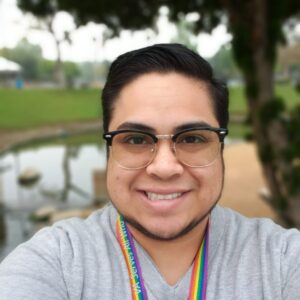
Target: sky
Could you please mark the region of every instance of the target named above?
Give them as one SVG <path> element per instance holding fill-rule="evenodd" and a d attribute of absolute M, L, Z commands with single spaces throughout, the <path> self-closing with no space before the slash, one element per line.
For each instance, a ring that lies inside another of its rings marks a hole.
<path fill-rule="evenodd" d="M 105 26 L 92 23 L 80 27 L 75 30 L 75 26 L 72 16 L 64 12 L 59 13 L 56 17 L 54 25 L 56 34 L 59 38 L 63 36 L 63 31 L 67 30 L 72 32 L 71 37 L 72 41 L 71 45 L 66 42 L 61 44 L 62 59 L 76 62 L 91 61 L 113 60 L 122 53 L 156 43 L 163 43 L 170 42 L 176 34 L 176 29 L 174 25 L 169 23 L 165 11 L 163 10 L 157 25 L 158 29 L 158 34 L 154 34 L 153 30 L 138 31 L 134 32 L 126 31 L 122 31 L 120 37 L 111 39 L 103 43 L 103 34 L 105 31 Z M 30 43 L 41 45 L 43 56 L 47 59 L 55 60 L 57 56 L 54 39 L 47 31 L 36 29 L 37 25 L 36 21 L 28 14 L 24 15 L 17 7 L 16 0 L 0 0 L 0 48 L 5 47 L 14 48 L 19 40 L 26 37 Z M 205 57 L 211 57 L 218 51 L 221 46 L 231 40 L 231 36 L 226 30 L 225 26 L 221 25 L 214 30 L 211 35 L 202 33 L 195 38 L 199 54 Z"/>

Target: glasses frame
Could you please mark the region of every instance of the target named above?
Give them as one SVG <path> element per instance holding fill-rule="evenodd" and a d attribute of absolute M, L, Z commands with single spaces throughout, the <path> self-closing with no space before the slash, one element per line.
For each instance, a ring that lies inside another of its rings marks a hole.
<path fill-rule="evenodd" d="M 112 146 L 112 142 L 114 137 L 119 134 L 123 133 L 132 132 L 140 133 L 148 136 L 152 138 L 154 142 L 154 151 L 156 154 L 157 144 L 159 140 L 171 139 L 173 143 L 173 149 L 176 154 L 176 140 L 178 136 L 186 132 L 193 131 L 206 130 L 214 132 L 218 135 L 219 141 L 223 145 L 225 137 L 228 133 L 228 129 L 224 128 L 204 127 L 194 127 L 192 128 L 188 128 L 180 131 L 175 134 L 166 134 L 156 135 L 152 133 L 146 131 L 135 129 L 124 129 L 107 132 L 102 135 L 103 138 L 106 142 L 108 146 Z M 117 161 L 120 166 L 125 169 L 141 169 L 146 167 L 154 160 L 155 154 L 147 165 L 140 167 L 134 168 L 130 168 L 123 166 Z M 182 163 L 190 167 L 197 167 L 199 168 L 208 166 L 214 163 L 215 159 L 207 165 L 201 166 L 192 166 L 178 160 Z"/>

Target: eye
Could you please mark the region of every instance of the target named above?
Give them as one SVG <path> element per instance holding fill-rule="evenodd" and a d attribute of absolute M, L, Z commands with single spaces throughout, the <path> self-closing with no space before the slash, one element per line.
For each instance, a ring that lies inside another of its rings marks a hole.
<path fill-rule="evenodd" d="M 131 133 L 123 136 L 123 140 L 122 138 L 123 143 L 125 143 L 133 145 L 140 145 L 153 144 L 151 137 L 143 134 L 135 133 Z"/>
<path fill-rule="evenodd" d="M 192 133 L 186 133 L 181 135 L 180 135 L 177 140 L 177 143 L 195 144 L 200 144 L 207 143 L 208 141 L 206 137 L 204 135 Z"/>

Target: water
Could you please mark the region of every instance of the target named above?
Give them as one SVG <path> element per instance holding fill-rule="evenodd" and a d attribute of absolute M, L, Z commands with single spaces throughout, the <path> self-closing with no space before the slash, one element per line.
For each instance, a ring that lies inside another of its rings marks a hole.
<path fill-rule="evenodd" d="M 50 145 L 24 149 L 16 152 L 12 152 L 0 157 L 0 202 L 2 209 L 0 209 L 0 240 L 3 239 L 0 243 L 0 261 L 14 248 L 19 244 L 29 238 L 38 229 L 39 225 L 30 219 L 31 214 L 42 207 L 49 206 L 53 207 L 59 210 L 64 210 L 72 208 L 84 208 L 90 206 L 98 195 L 96 195 L 95 180 L 95 174 L 104 171 L 106 164 L 106 158 L 104 146 L 93 144 L 79 145 L 81 146 L 59 145 Z M 35 169 L 42 175 L 36 183 L 31 186 L 26 187 L 19 184 L 18 179 L 19 174 L 28 168 Z"/>

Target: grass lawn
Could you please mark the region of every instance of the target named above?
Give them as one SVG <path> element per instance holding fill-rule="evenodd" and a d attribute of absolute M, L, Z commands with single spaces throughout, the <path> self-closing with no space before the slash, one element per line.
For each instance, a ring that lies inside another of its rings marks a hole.
<path fill-rule="evenodd" d="M 21 129 L 64 122 L 90 120 L 98 119 L 101 115 L 100 94 L 98 90 L 26 90 L 0 89 L 0 128 L 9 129 Z M 230 113 L 245 113 L 247 109 L 246 101 L 242 87 L 230 88 Z M 295 105 L 300 103 L 300 96 L 291 85 L 286 84 L 276 86 L 276 94 L 284 97 L 289 108 L 291 108 Z"/>
<path fill-rule="evenodd" d="M 299 105 L 300 103 L 300 93 L 298 93 L 294 87 L 290 84 L 279 84 L 275 87 L 275 91 L 276 95 L 283 98 L 286 104 L 289 109 L 293 108 L 295 105 Z M 230 88 L 230 107 L 229 109 L 231 113 L 245 113 L 247 109 L 247 105 L 243 87 L 233 87 L 235 88 Z"/>
<path fill-rule="evenodd" d="M 24 90 L 0 89 L 0 128 L 19 129 L 34 127 L 62 122 L 74 121 L 78 121 L 98 119 L 100 115 L 100 92 L 97 90 Z"/>

